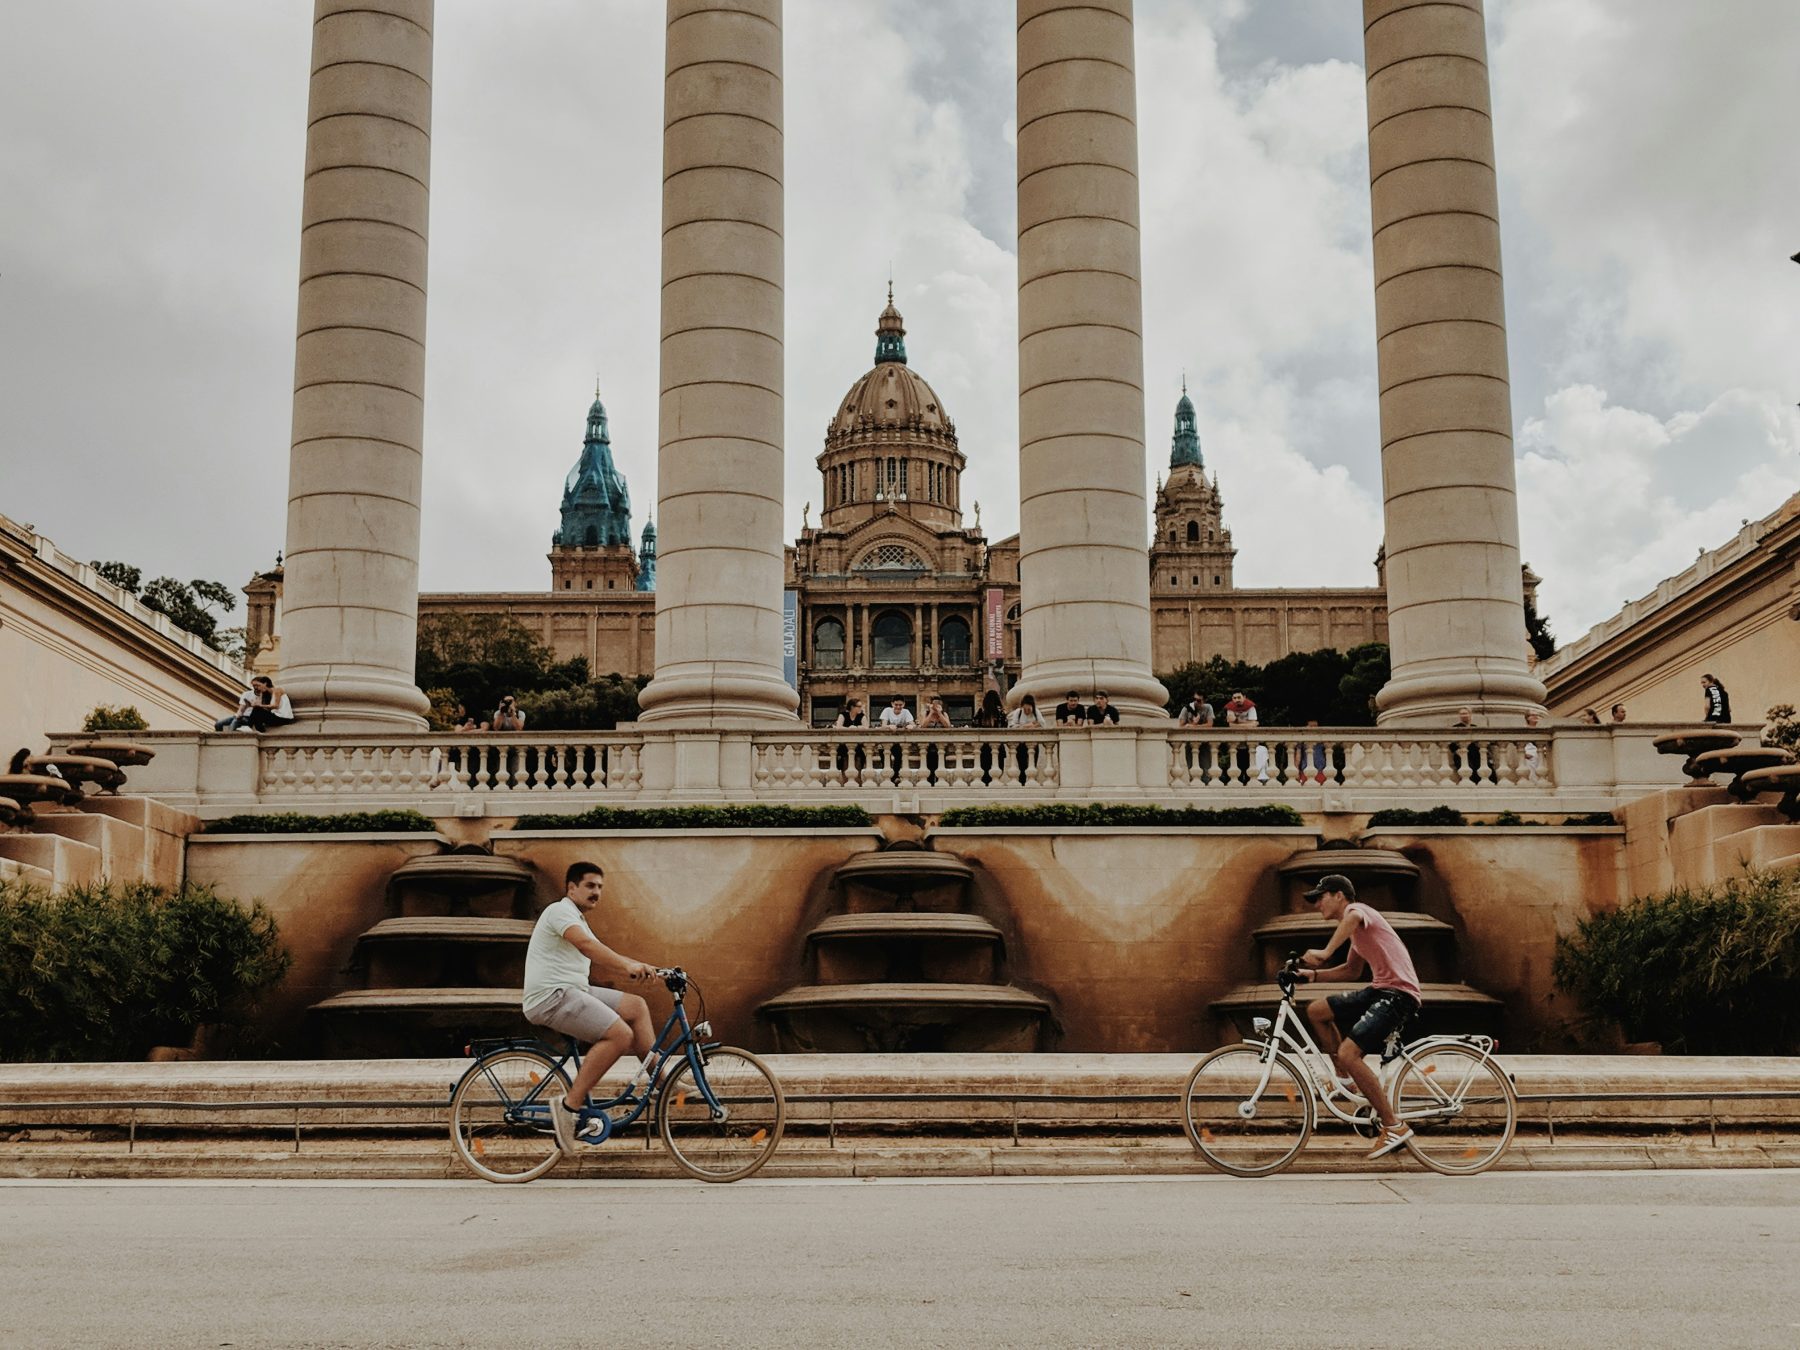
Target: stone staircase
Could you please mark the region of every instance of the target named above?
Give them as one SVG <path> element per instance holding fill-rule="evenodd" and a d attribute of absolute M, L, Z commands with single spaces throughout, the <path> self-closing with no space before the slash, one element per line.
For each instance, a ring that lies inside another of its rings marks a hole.
<path fill-rule="evenodd" d="M 0 827 L 0 877 L 53 890 L 76 885 L 92 885 L 107 879 L 117 882 L 139 881 L 168 886 L 179 886 L 183 876 L 183 839 L 199 828 L 200 820 L 144 796 L 88 795 L 72 806 L 37 805 L 27 823 Z"/>

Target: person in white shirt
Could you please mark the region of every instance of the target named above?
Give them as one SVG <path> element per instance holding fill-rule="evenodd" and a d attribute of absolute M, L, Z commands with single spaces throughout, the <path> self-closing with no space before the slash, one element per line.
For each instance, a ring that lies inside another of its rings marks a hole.
<path fill-rule="evenodd" d="M 879 722 L 884 727 L 900 729 L 909 729 L 915 724 L 913 714 L 906 708 L 904 697 L 896 696 L 892 700 L 891 705 L 880 714 Z"/>
<path fill-rule="evenodd" d="M 655 1030 L 644 998 L 590 983 L 592 976 L 639 981 L 651 977 L 654 967 L 619 954 L 596 938 L 586 920 L 601 898 L 605 876 L 599 865 L 584 861 L 571 864 L 565 875 L 565 896 L 548 906 L 538 918 L 527 948 L 522 1004 L 526 1020 L 569 1035 L 587 1047 L 566 1096 L 550 1098 L 552 1121 L 560 1148 L 571 1153 L 578 1140 L 599 1136 L 605 1127 L 589 1110 L 590 1093 L 604 1075 L 628 1049 L 643 1059 L 653 1046 Z"/>

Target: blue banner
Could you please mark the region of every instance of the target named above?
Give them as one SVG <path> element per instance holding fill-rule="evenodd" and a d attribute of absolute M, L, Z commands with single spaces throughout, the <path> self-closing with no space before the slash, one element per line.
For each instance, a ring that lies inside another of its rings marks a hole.
<path fill-rule="evenodd" d="M 784 677 L 791 687 L 797 689 L 797 662 L 798 590 L 786 589 L 783 598 L 783 628 L 782 632 Z"/>

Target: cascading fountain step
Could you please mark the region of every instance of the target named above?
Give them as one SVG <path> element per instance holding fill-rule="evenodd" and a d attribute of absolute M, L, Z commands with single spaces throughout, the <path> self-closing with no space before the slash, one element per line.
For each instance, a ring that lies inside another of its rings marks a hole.
<path fill-rule="evenodd" d="M 365 932 L 360 940 L 364 942 L 409 941 L 505 943 L 528 944 L 534 928 L 533 920 L 456 915 L 452 916 L 416 916 L 384 919 Z"/>
<path fill-rule="evenodd" d="M 1407 1040 L 1430 1034 L 1497 1034 L 1504 1009 L 1500 1001 L 1463 983 L 1421 982 L 1423 1005 L 1406 1031 Z M 1213 1011 L 1229 1018 L 1243 1035 L 1249 1032 L 1253 1017 L 1273 1018 L 1282 996 L 1275 983 L 1240 985 L 1212 1004 Z M 1295 998 L 1303 1006 L 1315 997 L 1352 992 L 1366 986 L 1361 982 L 1303 985 Z"/>
<path fill-rule="evenodd" d="M 862 912 L 828 917 L 808 932 L 808 940 L 833 939 L 837 940 L 938 937 L 1001 941 L 1002 935 L 998 927 L 978 915 L 949 912 Z"/>
<path fill-rule="evenodd" d="M 1047 999 L 1011 985 L 992 984 L 883 982 L 803 985 L 792 988 L 762 1004 L 760 1012 L 788 1030 L 790 1037 L 809 1051 L 850 1053 L 937 1050 L 1028 1051 L 1035 1048 L 1040 1027 L 1054 1013 Z"/>
<path fill-rule="evenodd" d="M 1254 930 L 1253 937 L 1259 942 L 1269 942 L 1283 937 L 1312 946 L 1329 938 L 1336 926 L 1315 912 L 1281 915 Z M 1455 934 L 1452 925 L 1425 914 L 1407 911 L 1383 911 L 1383 917 L 1404 937 L 1414 933 L 1434 936 Z"/>

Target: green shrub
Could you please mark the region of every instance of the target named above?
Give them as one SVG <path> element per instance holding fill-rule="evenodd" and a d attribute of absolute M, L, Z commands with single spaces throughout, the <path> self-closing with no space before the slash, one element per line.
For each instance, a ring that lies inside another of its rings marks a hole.
<path fill-rule="evenodd" d="M 1463 826 L 1468 823 L 1462 812 L 1450 806 L 1439 806 L 1424 811 L 1402 808 L 1388 808 L 1372 814 L 1366 828 L 1372 829 L 1389 826 Z"/>
<path fill-rule="evenodd" d="M 384 811 L 320 815 L 296 813 L 244 814 L 230 816 L 209 822 L 203 828 L 202 833 L 215 834 L 371 833 L 430 832 L 437 828 L 430 818 L 415 810 L 388 810 Z"/>
<path fill-rule="evenodd" d="M 174 891 L 142 883 L 69 888 L 57 894 L 0 880 L 0 1060 L 140 1060 L 153 1045 L 187 1043 L 200 1023 L 245 1023 L 259 995 L 284 976 L 292 960 L 281 944 L 275 919 L 260 903 L 246 907 L 201 885 Z"/>
<path fill-rule="evenodd" d="M 869 826 L 872 818 L 857 806 L 822 806 L 746 805 L 742 806 L 698 806 L 627 809 L 599 807 L 577 814 L 530 814 L 519 817 L 513 828 L 523 830 L 601 831 L 651 829 L 686 830 L 711 830 L 753 828 L 824 828 Z"/>
<path fill-rule="evenodd" d="M 1754 870 L 1711 886 L 1677 889 L 1633 900 L 1614 911 L 1582 921 L 1573 934 L 1559 936 L 1552 971 L 1558 986 L 1575 997 L 1590 1028 L 1618 1027 L 1627 1041 L 1658 1041 L 1668 1048 L 1691 1053 L 1786 1054 L 1800 1051 L 1800 876 Z"/>
<path fill-rule="evenodd" d="M 1565 826 L 1616 826 L 1620 823 L 1612 812 L 1593 812 L 1566 817 L 1561 824 Z"/>
<path fill-rule="evenodd" d="M 1275 804 L 1226 808 L 1164 808 L 1146 805 L 1100 803 L 1087 805 L 1059 804 L 955 808 L 942 815 L 941 826 L 1055 826 L 1078 827 L 1166 826 L 1239 827 L 1284 826 L 1304 824 L 1300 813 L 1290 806 Z"/>
<path fill-rule="evenodd" d="M 81 730 L 85 733 L 116 731 L 141 731 L 149 729 L 148 722 L 133 705 L 114 706 L 101 704 L 92 709 L 85 717 Z"/>

